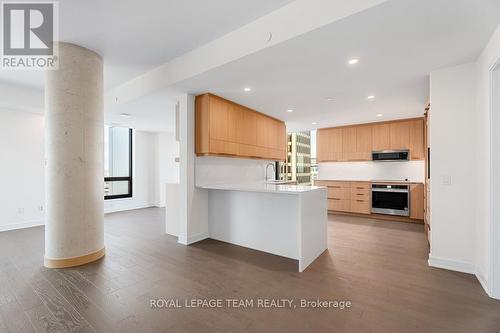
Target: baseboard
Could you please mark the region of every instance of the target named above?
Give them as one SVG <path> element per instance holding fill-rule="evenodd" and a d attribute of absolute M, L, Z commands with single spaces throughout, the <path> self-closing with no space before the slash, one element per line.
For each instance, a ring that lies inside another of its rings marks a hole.
<path fill-rule="evenodd" d="M 133 210 L 142 209 L 146 208 L 157 207 L 153 204 L 148 204 L 146 205 L 138 205 L 126 207 L 119 207 L 107 209 L 104 210 L 104 214 L 119 212 Z"/>
<path fill-rule="evenodd" d="M 44 220 L 32 220 L 34 221 L 29 221 L 20 223 L 16 223 L 5 225 L 0 225 L 0 232 L 14 230 L 27 228 L 45 225 Z"/>
<path fill-rule="evenodd" d="M 206 233 L 201 233 L 187 237 L 183 235 L 179 235 L 178 238 L 178 243 L 185 245 L 189 245 L 200 241 L 205 239 L 209 238 L 209 236 L 208 232 L 204 232 Z"/>
<path fill-rule="evenodd" d="M 489 288 L 488 282 L 484 274 L 482 274 L 477 268 L 475 272 L 476 277 L 488 296 L 492 297 Z"/>
<path fill-rule="evenodd" d="M 475 274 L 476 272 L 474 265 L 470 263 L 463 262 L 429 256 L 428 262 L 429 266 L 439 268 L 455 271 L 471 274 Z"/>

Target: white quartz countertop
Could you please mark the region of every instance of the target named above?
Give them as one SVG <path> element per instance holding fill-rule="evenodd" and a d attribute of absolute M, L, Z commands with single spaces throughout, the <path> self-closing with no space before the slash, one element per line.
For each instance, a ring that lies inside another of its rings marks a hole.
<path fill-rule="evenodd" d="M 227 190 L 238 191 L 259 192 L 272 193 L 295 194 L 323 189 L 325 188 L 320 186 L 298 185 L 277 184 L 255 183 L 233 183 L 231 184 L 209 184 L 198 186 L 199 188 L 217 190 Z"/>

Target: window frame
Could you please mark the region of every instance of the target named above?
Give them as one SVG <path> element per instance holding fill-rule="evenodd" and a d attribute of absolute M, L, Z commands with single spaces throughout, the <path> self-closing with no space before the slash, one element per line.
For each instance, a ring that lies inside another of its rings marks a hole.
<path fill-rule="evenodd" d="M 133 165 L 133 129 L 129 127 L 129 176 L 123 177 L 104 177 L 104 182 L 124 181 L 128 181 L 128 193 L 124 194 L 112 195 L 104 195 L 104 200 L 122 199 L 127 198 L 131 198 L 133 195 Z"/>

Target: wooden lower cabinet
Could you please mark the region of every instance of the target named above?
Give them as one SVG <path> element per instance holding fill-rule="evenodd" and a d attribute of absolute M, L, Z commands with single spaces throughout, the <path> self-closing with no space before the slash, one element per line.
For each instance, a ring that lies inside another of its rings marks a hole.
<path fill-rule="evenodd" d="M 329 198 L 328 201 L 328 210 L 344 212 L 349 212 L 350 210 L 350 200 L 346 199 L 333 198 Z"/>
<path fill-rule="evenodd" d="M 423 220 L 424 218 L 424 184 L 410 184 L 410 218 L 414 219 Z"/>
<path fill-rule="evenodd" d="M 328 187 L 328 210 L 333 211 L 362 214 L 371 214 L 371 184 L 367 182 L 346 182 L 324 181 L 316 181 L 315 185 Z"/>
<path fill-rule="evenodd" d="M 371 182 L 330 181 L 315 181 L 315 185 L 328 187 L 328 211 L 347 213 L 371 215 Z M 418 222 L 424 219 L 424 184 L 412 183 L 410 186 L 410 217 L 401 217 L 401 220 L 410 222 L 413 221 Z"/>
<path fill-rule="evenodd" d="M 371 200 L 369 199 L 352 199 L 350 205 L 350 212 L 354 213 L 363 214 L 371 214 Z"/>

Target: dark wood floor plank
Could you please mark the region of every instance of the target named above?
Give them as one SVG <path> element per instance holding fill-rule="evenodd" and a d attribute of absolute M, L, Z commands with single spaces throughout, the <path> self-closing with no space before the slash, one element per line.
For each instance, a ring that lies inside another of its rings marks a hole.
<path fill-rule="evenodd" d="M 37 268 L 27 269 L 28 268 L 20 270 L 35 292 L 55 318 L 60 323 L 70 332 L 95 332 L 95 331 L 82 315 L 76 311 L 74 306 L 67 301 L 51 284 L 43 275 L 48 269 L 42 268 Z"/>
<path fill-rule="evenodd" d="M 36 332 L 65 333 L 69 333 L 68 328 L 53 315 L 44 304 L 42 304 L 31 308 L 26 311 L 26 313 L 36 331 Z"/>
<path fill-rule="evenodd" d="M 26 332 L 27 333 L 35 333 L 35 330 L 30 321 L 21 307 L 17 302 L 12 302 L 0 306 L 0 315 L 8 333 Z"/>
<path fill-rule="evenodd" d="M 97 332 L 114 332 L 112 321 L 105 314 L 100 308 L 90 301 L 90 299 L 81 291 L 56 270 L 49 270 L 42 273 L 44 276 L 54 287 L 76 310 L 80 314 L 84 317 Z"/>
<path fill-rule="evenodd" d="M 35 329 L 42 332 L 68 332 L 78 326 L 81 331 L 154 332 L 387 332 L 496 332 L 500 332 L 500 302 L 487 298 L 475 276 L 431 268 L 427 264 L 427 246 L 421 225 L 378 221 L 345 216 L 329 216 L 328 230 L 329 250 L 321 255 L 304 273 L 298 273 L 295 261 L 211 240 L 206 240 L 187 247 L 178 244 L 175 237 L 164 235 L 164 209 L 144 209 L 106 215 L 105 236 L 107 254 L 103 259 L 85 266 L 61 270 L 43 269 L 43 227 L 0 233 L 0 270 L 9 288 L 3 290 L 4 298 L 24 311 Z M 348 310 L 304 309 L 189 309 L 151 309 L 148 302 L 154 298 L 169 298 L 188 299 L 195 298 L 293 298 L 350 300 L 353 306 Z M 0 315 L 0 332 L 5 321 Z M 15 251 L 15 258 L 4 255 Z M 16 280 L 19 271 L 23 279 Z"/>

